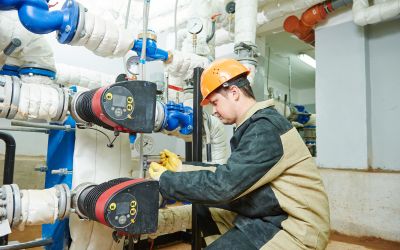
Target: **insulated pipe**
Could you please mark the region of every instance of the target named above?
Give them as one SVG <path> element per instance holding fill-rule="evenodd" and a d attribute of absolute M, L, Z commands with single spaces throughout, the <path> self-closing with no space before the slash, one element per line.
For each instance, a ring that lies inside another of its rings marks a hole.
<path fill-rule="evenodd" d="M 106 74 L 101 72 L 91 70 L 79 67 L 63 64 L 56 64 L 57 72 L 55 81 L 57 84 L 67 86 L 75 85 L 91 89 L 102 87 L 114 83 L 117 75 Z"/>
<path fill-rule="evenodd" d="M 258 6 L 257 0 L 236 0 L 235 24 L 235 45 L 240 44 L 238 43 L 244 42 L 249 43 L 254 45 L 256 37 L 257 17 L 257 4 Z"/>
<path fill-rule="evenodd" d="M 53 54 L 51 47 L 45 37 L 29 32 L 21 23 L 19 20 L 17 11 L 0 11 L 0 32 L 1 36 L 0 43 L 0 50 L 3 51 L 10 45 L 13 39 L 17 39 L 22 43 L 17 47 L 8 55 L 4 54 L 4 59 L 6 64 L 20 66 L 27 64 L 32 64 L 33 61 L 36 68 L 42 68 L 54 71 L 55 70 Z"/>
<path fill-rule="evenodd" d="M 257 16 L 257 21 L 258 25 L 262 25 L 273 20 L 286 15 L 302 9 L 310 7 L 324 1 L 322 0 L 278 0 L 274 1 L 271 1 L 266 4 L 261 12 Z"/>
<path fill-rule="evenodd" d="M 13 181 L 14 170 L 15 156 L 16 145 L 15 140 L 12 135 L 2 132 L 0 132 L 0 139 L 4 141 L 6 146 L 5 157 L 4 161 L 3 184 L 11 184 Z"/>
<path fill-rule="evenodd" d="M 66 116 L 69 98 L 68 89 L 64 89 L 48 84 L 42 84 L 44 78 L 40 76 L 24 77 L 20 78 L 0 75 L 0 89 L 3 90 L 4 96 L 0 103 L 0 117 L 10 119 L 24 120 L 35 119 L 50 121 L 62 121 Z"/>
<path fill-rule="evenodd" d="M 79 16 L 79 8 L 74 0 L 70 0 L 66 1 L 62 9 L 63 10 L 49 11 L 49 7 L 47 1 L 43 0 L 9 0 L 0 2 L 0 10 L 6 10 L 17 9 L 21 23 L 23 24 L 25 28 L 34 33 L 39 34 L 45 34 L 57 30 L 59 31 L 58 38 L 60 42 L 65 43 L 70 41 L 74 34 Z"/>
<path fill-rule="evenodd" d="M 368 0 L 354 0 L 353 7 L 352 12 L 353 10 L 353 15 L 354 21 L 357 25 L 364 26 L 368 24 L 372 24 L 380 22 L 391 18 L 400 15 L 400 0 L 396 0 L 388 1 L 370 6 Z"/>

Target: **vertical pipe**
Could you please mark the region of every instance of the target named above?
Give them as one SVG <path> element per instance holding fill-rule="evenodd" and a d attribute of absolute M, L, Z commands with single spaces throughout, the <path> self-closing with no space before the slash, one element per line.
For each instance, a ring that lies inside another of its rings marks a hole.
<path fill-rule="evenodd" d="M 9 134 L 2 132 L 0 132 L 0 139 L 4 141 L 6 146 L 4 163 L 4 167 L 3 184 L 12 184 L 13 180 L 14 170 L 15 154 L 16 144 L 14 138 Z"/>
<path fill-rule="evenodd" d="M 142 80 L 146 80 L 146 70 L 145 66 L 146 60 L 147 40 L 148 24 L 148 20 L 150 4 L 150 0 L 144 0 L 143 13 L 143 31 L 142 44 L 142 48 L 140 60 L 140 71 L 141 75 L 140 79 Z M 143 134 L 140 134 L 139 145 L 140 145 L 139 156 L 139 174 L 140 172 L 139 177 L 143 177 L 144 169 L 143 147 Z"/>
<path fill-rule="evenodd" d="M 193 161 L 192 152 L 193 152 L 192 147 L 193 147 L 192 142 L 185 142 L 185 160 L 186 162 L 190 162 Z"/>
<path fill-rule="evenodd" d="M 289 97 L 288 95 L 289 100 L 288 101 L 290 106 L 291 104 L 291 97 L 292 81 L 292 67 L 291 58 L 289 55 L 288 59 L 289 75 L 289 89 L 288 93 Z"/>
<path fill-rule="evenodd" d="M 16 146 L 15 139 L 10 134 L 2 132 L 0 132 L 0 139 L 4 141 L 6 146 L 5 153 L 4 165 L 3 184 L 12 184 L 13 180 L 14 169 L 15 157 L 15 152 Z M 0 237 L 0 245 L 7 245 L 8 243 L 8 235 L 4 235 L 6 236 Z"/>
<path fill-rule="evenodd" d="M 194 93 L 193 98 L 193 123 L 194 127 L 193 134 L 193 161 L 198 162 L 202 162 L 202 123 L 203 119 L 202 114 L 202 107 L 199 105 L 201 100 L 200 87 L 200 79 L 203 69 L 198 67 L 194 69 L 193 80 L 194 84 L 193 85 L 193 89 Z M 197 214 L 198 209 L 196 204 L 192 204 L 192 250 L 199 250 L 201 247 L 201 237 L 200 232 L 198 227 Z"/>

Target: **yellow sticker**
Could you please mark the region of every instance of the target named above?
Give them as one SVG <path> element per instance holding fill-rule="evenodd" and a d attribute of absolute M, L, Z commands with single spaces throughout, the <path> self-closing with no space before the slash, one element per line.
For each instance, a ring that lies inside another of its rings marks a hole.
<path fill-rule="evenodd" d="M 130 215 L 135 215 L 136 213 L 136 209 L 135 208 L 131 208 L 130 213 Z"/>
<path fill-rule="evenodd" d="M 111 203 L 109 207 L 109 209 L 113 211 L 114 210 L 116 209 L 116 203 Z"/>
<path fill-rule="evenodd" d="M 106 94 L 106 99 L 108 100 L 112 100 L 113 97 L 112 92 L 111 94 L 110 92 Z"/>
<path fill-rule="evenodd" d="M 133 219 L 131 219 L 131 223 L 135 223 L 135 220 Z"/>
<path fill-rule="evenodd" d="M 127 99 L 127 102 L 130 104 L 134 103 L 133 102 L 133 98 L 129 96 Z"/>
<path fill-rule="evenodd" d="M 130 204 L 131 207 L 136 207 L 137 206 L 137 202 L 134 200 L 132 200 Z"/>

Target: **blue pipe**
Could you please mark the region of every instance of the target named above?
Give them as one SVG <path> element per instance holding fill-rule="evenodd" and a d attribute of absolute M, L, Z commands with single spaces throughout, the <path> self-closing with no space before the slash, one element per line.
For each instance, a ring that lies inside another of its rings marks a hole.
<path fill-rule="evenodd" d="M 302 124 L 306 124 L 310 119 L 310 115 L 307 114 L 309 114 L 303 105 L 295 105 L 294 107 L 296 108 L 299 113 L 302 113 L 298 115 L 296 121 Z"/>
<path fill-rule="evenodd" d="M 169 130 L 167 131 L 172 131 L 178 128 L 178 127 L 182 128 L 179 131 L 181 134 L 188 135 L 192 133 L 193 131 L 193 112 L 192 108 L 184 106 L 183 103 L 176 104 L 176 103 L 170 101 L 165 107 L 165 117 L 166 117 L 163 125 L 164 129 Z"/>
<path fill-rule="evenodd" d="M 23 26 L 30 31 L 37 34 L 46 34 L 54 31 L 58 31 L 58 39 L 60 43 L 69 43 L 73 38 L 78 24 L 79 16 L 79 5 L 73 0 L 67 0 L 64 4 L 61 10 L 49 11 L 47 0 L 0 0 L 0 10 L 9 10 L 14 9 L 18 10 L 19 18 Z"/>
<path fill-rule="evenodd" d="M 150 39 L 146 39 L 146 60 L 149 61 L 160 60 L 164 61 L 168 60 L 168 52 L 164 50 L 157 48 L 157 42 L 154 40 Z M 134 51 L 139 55 L 137 56 L 141 56 L 142 49 L 143 43 L 143 38 L 142 40 L 141 38 L 134 41 L 134 45 L 132 49 Z"/>
<path fill-rule="evenodd" d="M 18 66 L 10 65 L 5 64 L 0 70 L 0 75 L 17 76 L 19 76 L 19 72 L 20 68 Z"/>

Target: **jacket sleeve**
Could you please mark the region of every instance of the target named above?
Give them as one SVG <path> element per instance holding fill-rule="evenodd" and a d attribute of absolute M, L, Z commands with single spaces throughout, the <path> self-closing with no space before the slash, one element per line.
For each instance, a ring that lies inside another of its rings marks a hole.
<path fill-rule="evenodd" d="M 214 172 L 206 170 L 202 170 L 189 172 L 182 172 L 176 173 L 168 171 L 164 172 L 160 178 L 160 191 L 164 198 L 212 205 L 213 204 L 222 204 L 230 201 L 234 199 L 249 188 L 270 170 L 279 160 L 283 154 L 283 149 L 279 133 L 276 127 L 265 119 L 260 119 L 251 123 L 242 136 L 237 146 L 233 151 L 230 157 L 225 165 L 219 165 Z"/>

